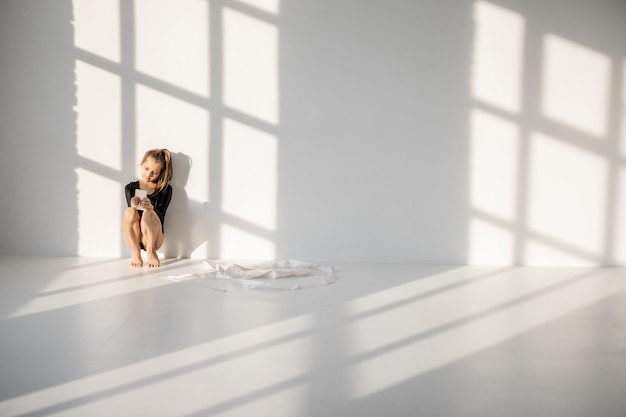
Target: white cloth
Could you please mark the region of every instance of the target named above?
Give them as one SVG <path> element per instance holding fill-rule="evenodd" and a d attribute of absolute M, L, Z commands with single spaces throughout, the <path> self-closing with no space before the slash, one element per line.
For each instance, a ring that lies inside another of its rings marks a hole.
<path fill-rule="evenodd" d="M 308 289 L 332 284 L 338 279 L 332 266 L 328 265 L 319 265 L 308 262 L 290 259 L 259 263 L 238 263 L 210 260 L 206 259 L 204 263 L 205 271 L 174 276 L 165 276 L 164 278 L 180 282 L 189 280 L 208 279 L 228 280 L 233 283 L 247 289 L 257 288 L 264 289 L 295 290 Z M 223 291 L 218 288 L 212 288 Z"/>

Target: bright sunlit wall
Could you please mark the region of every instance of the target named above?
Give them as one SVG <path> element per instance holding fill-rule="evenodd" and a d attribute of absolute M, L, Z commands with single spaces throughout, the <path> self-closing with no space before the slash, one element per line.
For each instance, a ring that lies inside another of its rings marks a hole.
<path fill-rule="evenodd" d="M 564 264 L 584 265 L 595 264 L 620 264 L 624 263 L 623 243 L 624 235 L 615 227 L 622 222 L 623 203 L 618 198 L 624 159 L 617 156 L 624 138 L 615 127 L 623 125 L 623 107 L 610 108 L 624 97 L 611 85 L 620 86 L 624 75 L 612 72 L 621 67 L 623 53 L 617 54 L 588 45 L 595 41 L 579 35 L 577 41 L 557 34 L 549 27 L 538 33 L 529 33 L 531 28 L 541 27 L 522 13 L 488 1 L 476 1 L 474 5 L 475 34 L 474 39 L 472 94 L 474 107 L 471 111 L 470 194 L 471 208 L 469 261 L 477 263 Z"/>
<path fill-rule="evenodd" d="M 625 47 L 615 39 L 626 39 L 623 23 L 626 6 L 607 1 L 591 6 L 578 4 L 561 11 L 558 1 L 527 6 L 523 1 L 502 2 L 481 0 L 454 5 L 424 0 L 390 5 L 367 1 L 317 2 L 170 0 L 101 1 L 54 0 L 69 13 L 47 13 L 11 0 L 2 4 L 2 61 L 12 63 L 0 75 L 3 108 L 20 108 L 20 117 L 2 116 L 2 216 L 0 220 L 0 253 L 127 256 L 120 229 L 124 184 L 135 179 L 142 152 L 153 147 L 167 147 L 175 153 L 175 195 L 166 223 L 165 256 L 241 258 L 297 258 L 332 260 L 457 263 L 603 265 L 626 264 L 626 116 Z M 72 197 L 59 203 L 67 210 L 52 227 L 44 228 L 32 221 L 36 204 L 40 178 L 35 169 L 22 170 L 19 187 L 11 179 L 35 142 L 51 143 L 71 138 L 76 147 L 58 147 L 55 157 L 72 175 L 46 170 L 46 179 Z M 74 102 L 54 100 L 29 110 L 28 103 L 41 103 L 41 89 L 25 88 L 39 76 L 52 97 L 73 96 Z M 45 130 L 37 123 L 43 119 L 75 126 L 73 132 Z M 29 68 L 45 68 L 55 61 L 58 71 L 21 72 L 21 56 L 31 56 Z M 16 33 L 47 36 L 46 49 Z M 54 230 L 71 230 L 62 244 Z"/>

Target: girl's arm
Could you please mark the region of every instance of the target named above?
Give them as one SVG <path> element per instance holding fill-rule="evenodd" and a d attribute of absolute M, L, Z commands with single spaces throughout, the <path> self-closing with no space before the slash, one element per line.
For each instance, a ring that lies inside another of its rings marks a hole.
<path fill-rule="evenodd" d="M 126 185 L 125 190 L 125 195 L 128 207 L 136 208 L 138 207 L 140 203 L 140 199 L 138 197 L 134 197 L 134 192 L 135 188 L 132 183 L 130 183 Z"/>
<path fill-rule="evenodd" d="M 172 195 L 172 187 L 168 184 L 158 195 L 154 202 L 154 210 L 157 214 L 161 220 L 163 225 L 164 223 L 165 214 L 169 205 L 171 201 Z"/>

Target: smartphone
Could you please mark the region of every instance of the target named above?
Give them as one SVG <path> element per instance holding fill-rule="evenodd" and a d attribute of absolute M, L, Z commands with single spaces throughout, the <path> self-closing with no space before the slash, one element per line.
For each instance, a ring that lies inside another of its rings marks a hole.
<path fill-rule="evenodd" d="M 137 197 L 141 199 L 141 200 L 147 197 L 147 190 L 137 189 L 135 191 L 135 197 Z M 138 210 L 142 210 L 144 209 L 140 206 L 138 206 L 137 208 Z"/>

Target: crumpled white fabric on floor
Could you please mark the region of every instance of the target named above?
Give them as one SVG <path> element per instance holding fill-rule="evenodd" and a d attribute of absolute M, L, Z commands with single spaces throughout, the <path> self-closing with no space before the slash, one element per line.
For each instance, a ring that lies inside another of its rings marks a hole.
<path fill-rule="evenodd" d="M 222 279 L 247 289 L 257 288 L 262 289 L 299 290 L 314 288 L 332 284 L 338 279 L 333 267 L 329 265 L 320 265 L 309 262 L 291 259 L 254 263 L 219 261 L 205 259 L 203 262 L 205 271 L 173 276 L 164 276 L 164 278 L 179 282 L 193 280 L 195 284 L 217 290 L 224 291 L 224 289 L 214 286 Z M 215 280 L 212 284 L 206 281 L 210 279 Z"/>

